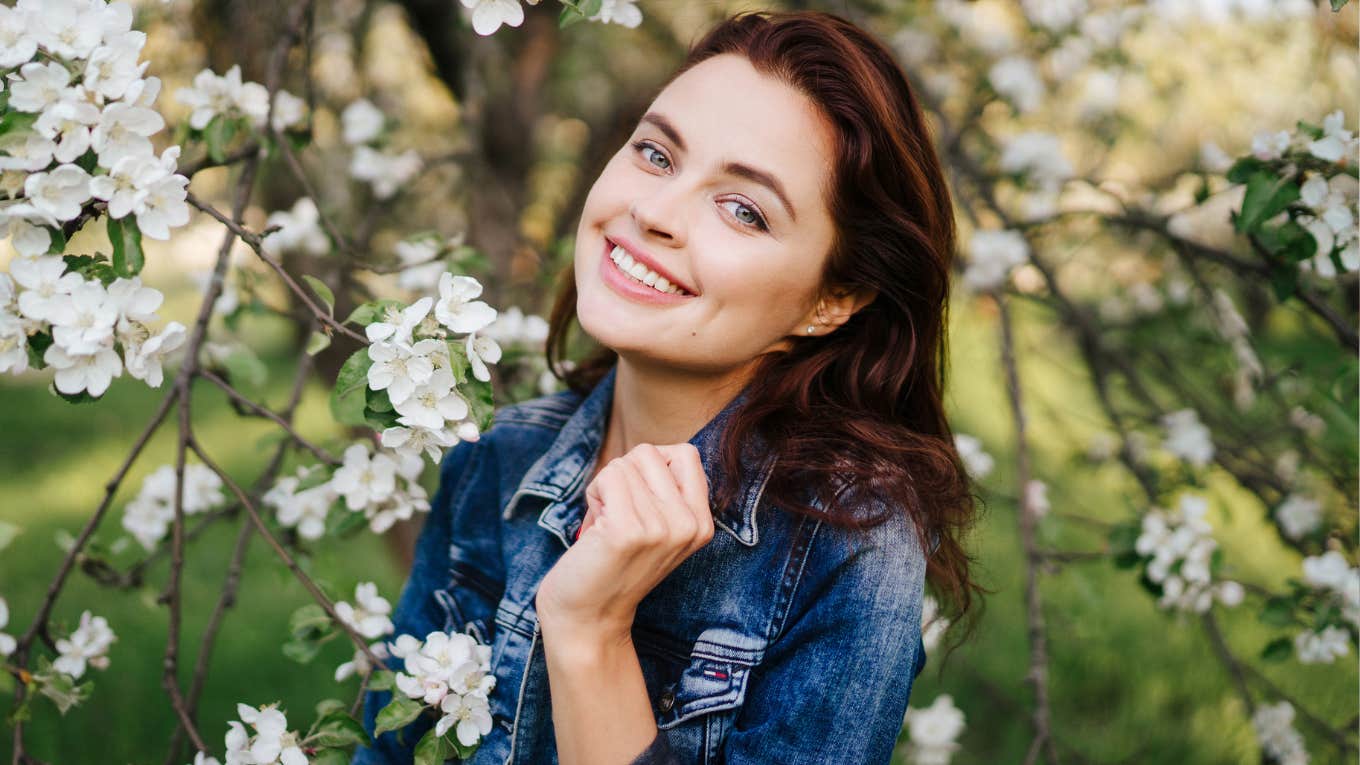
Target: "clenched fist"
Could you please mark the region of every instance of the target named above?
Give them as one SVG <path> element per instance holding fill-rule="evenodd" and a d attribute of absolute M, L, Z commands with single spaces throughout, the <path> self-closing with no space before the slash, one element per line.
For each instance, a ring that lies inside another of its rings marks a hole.
<path fill-rule="evenodd" d="M 638 603 L 677 566 L 712 539 L 715 527 L 708 501 L 709 485 L 696 448 L 689 443 L 658 446 L 644 443 L 604 466 L 586 488 L 587 512 L 578 538 L 541 581 L 534 605 L 545 631 L 585 638 L 626 637 L 630 632 Z"/>

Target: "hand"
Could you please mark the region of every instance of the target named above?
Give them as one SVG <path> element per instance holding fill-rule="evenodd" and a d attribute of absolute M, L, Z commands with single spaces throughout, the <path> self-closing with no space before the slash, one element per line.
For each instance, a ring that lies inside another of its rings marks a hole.
<path fill-rule="evenodd" d="M 534 603 L 546 635 L 554 631 L 560 640 L 568 636 L 587 640 L 628 639 L 638 603 L 677 566 L 712 539 L 715 527 L 708 501 L 708 482 L 696 448 L 689 443 L 659 446 L 643 444 L 604 465 L 586 489 L 587 512 L 578 538 L 541 581 Z"/>

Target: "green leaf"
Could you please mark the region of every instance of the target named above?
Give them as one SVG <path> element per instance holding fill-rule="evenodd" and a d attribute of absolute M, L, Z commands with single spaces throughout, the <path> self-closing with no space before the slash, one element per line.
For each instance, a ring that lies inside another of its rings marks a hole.
<path fill-rule="evenodd" d="M 305 350 L 307 354 L 313 356 L 329 347 L 331 343 L 331 336 L 325 332 L 317 330 L 313 332 L 309 339 Z"/>
<path fill-rule="evenodd" d="M 313 603 L 302 606 L 294 611 L 289 620 L 289 629 L 292 634 L 298 635 L 327 630 L 331 624 L 330 618 L 319 604 Z"/>
<path fill-rule="evenodd" d="M 1291 203 L 1299 199 L 1299 188 L 1292 179 L 1278 176 L 1268 172 L 1257 172 L 1248 180 L 1241 211 L 1235 218 L 1235 226 L 1239 232 L 1248 234 L 1253 233 L 1265 222 L 1284 210 Z"/>
<path fill-rule="evenodd" d="M 64 716 L 69 709 L 88 698 L 93 688 L 93 682 L 88 682 L 78 685 L 66 674 L 55 671 L 42 672 L 41 678 L 34 677 L 39 683 L 38 689 L 40 693 L 48 698 L 56 705 L 59 712 Z"/>
<path fill-rule="evenodd" d="M 1293 614 L 1295 603 L 1290 597 L 1272 597 L 1266 601 L 1259 615 L 1259 621 L 1272 626 L 1284 627 L 1294 624 Z"/>
<path fill-rule="evenodd" d="M 360 426 L 365 424 L 364 412 L 366 403 L 367 373 L 372 363 L 366 347 L 358 350 L 348 358 L 340 370 L 330 400 L 330 406 L 333 417 L 341 424 Z"/>
<path fill-rule="evenodd" d="M 1348 0 L 1331 0 L 1331 7 L 1334 12 L 1340 11 L 1343 7 L 1347 4 Z"/>
<path fill-rule="evenodd" d="M 135 220 L 131 218 L 120 220 L 110 217 L 107 220 L 108 234 L 113 247 L 112 268 L 117 275 L 127 278 L 135 276 L 143 269 L 144 259 L 141 242 L 141 232 Z"/>
<path fill-rule="evenodd" d="M 282 653 L 288 658 L 300 664 L 307 664 L 313 661 L 319 653 L 322 645 L 320 641 L 308 639 L 294 639 L 282 644 Z"/>
<path fill-rule="evenodd" d="M 400 301 L 387 299 L 364 303 L 354 309 L 344 323 L 354 323 L 360 326 L 366 326 L 380 319 L 389 307 L 394 307 L 400 309 L 403 305 Z"/>
<path fill-rule="evenodd" d="M 1269 172 L 1269 165 L 1261 160 L 1249 156 L 1237 159 L 1226 174 L 1228 180 L 1236 184 L 1245 184 L 1250 177 L 1258 172 Z"/>
<path fill-rule="evenodd" d="M 425 708 L 419 701 L 403 696 L 394 696 L 390 703 L 378 712 L 375 723 L 374 736 L 378 736 L 387 731 L 396 730 L 404 727 L 416 719 Z"/>
<path fill-rule="evenodd" d="M 15 110 L 5 112 L 0 118 L 0 136 L 13 132 L 28 130 L 38 119 L 40 113 L 28 113 Z"/>
<path fill-rule="evenodd" d="M 231 382 L 237 387 L 244 387 L 257 389 L 263 387 L 268 378 L 268 369 L 262 360 L 251 350 L 247 346 L 241 345 L 234 348 L 223 362 Z"/>
<path fill-rule="evenodd" d="M 326 717 L 334 713 L 346 711 L 347 706 L 343 701 L 333 698 L 329 698 L 321 701 L 316 704 L 315 710 L 318 716 L 318 722 L 312 726 L 314 730 Z"/>
<path fill-rule="evenodd" d="M 43 358 L 46 350 L 54 341 L 50 332 L 38 332 L 28 337 L 27 349 L 30 368 L 42 370 L 47 366 Z"/>
<path fill-rule="evenodd" d="M 64 232 L 60 229 L 48 229 L 50 241 L 49 254 L 61 254 L 65 249 L 67 242 Z"/>
<path fill-rule="evenodd" d="M 1269 278 L 1274 295 L 1278 301 L 1283 302 L 1293 295 L 1297 287 L 1299 274 L 1298 267 L 1293 264 L 1276 264 L 1272 266 Z"/>
<path fill-rule="evenodd" d="M 234 122 L 223 115 L 217 115 L 206 125 L 203 131 L 203 138 L 206 144 L 209 155 L 213 162 L 219 164 L 224 162 L 226 157 L 225 147 L 230 141 L 235 132 Z"/>
<path fill-rule="evenodd" d="M 1292 220 L 1279 225 L 1263 224 L 1255 235 L 1261 245 L 1278 258 L 1286 262 L 1297 263 L 1313 257 L 1317 251 L 1317 243 L 1307 229 Z"/>
<path fill-rule="evenodd" d="M 453 753 L 453 748 L 444 736 L 437 736 L 433 727 L 423 736 L 417 744 L 414 751 L 414 765 L 442 765 Z"/>
<path fill-rule="evenodd" d="M 390 398 L 386 390 L 382 390 L 376 391 L 371 389 L 367 389 L 366 394 L 366 403 L 369 410 L 376 413 L 389 412 L 395 411 L 391 403 Z"/>
<path fill-rule="evenodd" d="M 325 283 L 313 276 L 304 274 L 302 278 L 311 288 L 316 295 L 322 300 L 326 307 L 328 315 L 333 317 L 335 299 L 333 293 Z"/>
<path fill-rule="evenodd" d="M 368 682 L 368 689 L 376 691 L 392 690 L 395 685 L 395 672 L 387 670 L 375 670 L 370 674 Z"/>
<path fill-rule="evenodd" d="M 493 392 L 489 383 L 476 383 L 471 386 L 468 398 L 470 409 L 470 418 L 477 424 L 479 431 L 484 431 L 490 428 L 495 412 Z"/>
<path fill-rule="evenodd" d="M 1292 641 L 1288 638 L 1282 637 L 1273 640 L 1264 647 L 1260 655 L 1262 661 L 1275 662 L 1280 662 L 1289 658 L 1293 653 Z"/>
<path fill-rule="evenodd" d="M 347 537 L 367 525 L 367 520 L 362 512 L 351 511 L 346 508 L 338 512 L 331 512 L 327 518 L 327 533 L 334 537 L 342 538 Z"/>
<path fill-rule="evenodd" d="M 572 25 L 585 20 L 586 18 L 580 11 L 570 6 L 565 6 L 559 14 L 559 29 L 564 29 Z"/>
<path fill-rule="evenodd" d="M 344 710 L 328 714 L 317 724 L 315 733 L 307 738 L 310 744 L 320 747 L 345 747 L 362 744 L 367 745 L 371 740 L 360 723 L 351 718 Z"/>
<path fill-rule="evenodd" d="M 68 271 L 78 273 L 89 279 L 98 281 L 106 287 L 112 284 L 119 276 L 108 261 L 106 257 L 101 254 L 93 255 L 66 255 L 62 256 Z"/>
<path fill-rule="evenodd" d="M 99 400 L 99 398 L 94 396 L 83 390 L 75 394 L 67 394 L 57 390 L 54 383 L 49 386 L 50 390 L 58 396 L 70 403 L 79 404 L 91 403 Z"/>
<path fill-rule="evenodd" d="M 308 765 L 349 765 L 352 758 L 352 753 L 344 749 L 322 749 L 313 754 L 308 755 Z"/>
<path fill-rule="evenodd" d="M 601 9 L 603 4 L 603 0 L 582 0 L 577 4 L 579 12 L 588 18 L 598 14 Z"/>

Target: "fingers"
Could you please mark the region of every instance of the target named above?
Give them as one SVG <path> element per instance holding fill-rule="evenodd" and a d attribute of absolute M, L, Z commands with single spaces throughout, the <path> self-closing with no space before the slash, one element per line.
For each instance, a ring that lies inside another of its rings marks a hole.
<path fill-rule="evenodd" d="M 684 443 L 657 447 L 668 460 L 670 469 L 677 481 L 686 506 L 690 509 L 697 524 L 697 534 L 700 546 L 707 543 L 714 533 L 713 516 L 709 501 L 709 483 L 698 450 L 692 444 Z"/>
<path fill-rule="evenodd" d="M 659 531 L 674 542 L 685 545 L 690 544 L 698 534 L 699 525 L 684 496 L 664 453 L 659 447 L 649 444 L 641 444 L 628 454 L 627 463 L 636 469 L 655 498 L 656 515 L 660 523 Z"/>
<path fill-rule="evenodd" d="M 709 484 L 697 449 L 689 443 L 660 446 L 643 443 L 624 456 L 612 460 L 601 469 L 586 490 L 587 511 L 580 533 L 600 524 L 607 512 L 610 526 L 624 543 L 633 545 L 682 547 L 689 554 L 708 543 L 714 534 L 714 522 L 708 499 Z"/>

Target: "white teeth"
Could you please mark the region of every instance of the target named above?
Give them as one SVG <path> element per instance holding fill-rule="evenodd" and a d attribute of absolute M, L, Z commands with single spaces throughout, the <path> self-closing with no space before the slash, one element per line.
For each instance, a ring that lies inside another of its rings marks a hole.
<path fill-rule="evenodd" d="M 644 265 L 636 261 L 616 244 L 609 254 L 610 259 L 617 264 L 620 270 L 635 280 L 668 294 L 683 295 L 689 294 Z"/>

